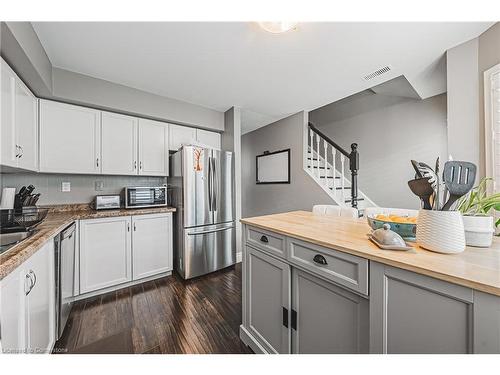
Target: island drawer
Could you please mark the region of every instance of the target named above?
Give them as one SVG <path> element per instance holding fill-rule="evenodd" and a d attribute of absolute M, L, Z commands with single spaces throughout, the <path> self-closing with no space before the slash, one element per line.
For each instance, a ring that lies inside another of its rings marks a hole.
<path fill-rule="evenodd" d="M 279 257 L 285 259 L 286 257 L 285 251 L 286 251 L 285 237 L 275 233 L 257 228 L 248 226 L 244 226 L 246 227 L 246 243 L 254 247 L 262 250 Z"/>
<path fill-rule="evenodd" d="M 301 267 L 307 271 L 319 275 L 347 288 L 362 294 L 368 295 L 368 260 L 363 258 L 341 252 L 298 240 L 293 238 L 287 238 L 288 255 L 287 258 L 290 263 Z"/>

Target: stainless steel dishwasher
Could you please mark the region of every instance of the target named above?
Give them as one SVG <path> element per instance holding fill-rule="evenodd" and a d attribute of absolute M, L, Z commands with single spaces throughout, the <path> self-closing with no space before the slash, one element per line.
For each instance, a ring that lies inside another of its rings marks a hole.
<path fill-rule="evenodd" d="M 56 318 L 56 339 L 59 339 L 61 336 L 72 308 L 74 298 L 75 260 L 76 238 L 75 230 L 77 225 L 74 223 L 58 234 L 55 238 L 55 270 L 56 292 L 55 300 Z"/>

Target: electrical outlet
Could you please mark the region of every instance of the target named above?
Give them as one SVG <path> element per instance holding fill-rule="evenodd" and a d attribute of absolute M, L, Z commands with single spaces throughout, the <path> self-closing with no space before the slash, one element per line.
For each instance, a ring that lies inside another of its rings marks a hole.
<path fill-rule="evenodd" d="M 61 189 L 62 192 L 70 192 L 71 190 L 71 183 L 69 182 L 62 182 Z"/>
<path fill-rule="evenodd" d="M 102 191 L 104 188 L 104 181 L 98 180 L 100 181 L 95 181 L 95 191 Z"/>

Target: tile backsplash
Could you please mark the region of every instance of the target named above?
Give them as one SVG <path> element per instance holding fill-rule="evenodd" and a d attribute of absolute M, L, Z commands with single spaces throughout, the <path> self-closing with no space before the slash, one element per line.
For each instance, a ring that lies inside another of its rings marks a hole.
<path fill-rule="evenodd" d="M 2 173 L 0 176 L 0 187 L 14 187 L 18 190 L 24 185 L 34 185 L 36 189 L 33 193 L 41 193 L 38 205 L 66 204 L 75 203 L 89 203 L 95 195 L 120 193 L 125 186 L 160 186 L 167 183 L 167 178 L 161 177 L 129 176 L 78 175 L 49 174 L 29 173 Z M 70 182 L 70 192 L 62 192 L 62 182 Z M 96 185 L 102 185 L 102 190 L 96 190 Z"/>

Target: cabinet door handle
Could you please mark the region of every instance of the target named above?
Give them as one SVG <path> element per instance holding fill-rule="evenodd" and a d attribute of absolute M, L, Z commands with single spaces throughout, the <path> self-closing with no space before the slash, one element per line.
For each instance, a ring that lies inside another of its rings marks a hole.
<path fill-rule="evenodd" d="M 33 284 L 33 288 L 36 284 L 37 280 L 36 273 L 32 270 L 30 270 L 29 272 L 32 276 L 33 274 L 33 280 L 34 278 Z"/>
<path fill-rule="evenodd" d="M 322 265 L 326 265 L 328 264 L 326 260 L 323 255 L 318 254 L 314 256 L 313 259 L 314 262 Z"/>
<path fill-rule="evenodd" d="M 16 148 L 16 152 L 15 157 L 18 158 L 19 156 L 19 151 L 20 153 L 19 147 L 20 146 L 16 144 L 15 146 Z"/>
<path fill-rule="evenodd" d="M 133 226 L 133 230 L 136 231 L 136 223 L 134 223 Z"/>
<path fill-rule="evenodd" d="M 142 161 L 140 161 L 139 166 L 140 170 L 142 170 Z"/>
<path fill-rule="evenodd" d="M 21 146 L 19 146 L 20 152 L 19 158 L 21 158 L 23 156 L 24 152 L 23 147 Z"/>
<path fill-rule="evenodd" d="M 134 170 L 138 169 L 137 168 L 137 161 L 134 161 Z"/>
<path fill-rule="evenodd" d="M 288 313 L 288 309 L 284 307 L 282 307 L 282 323 L 284 327 L 288 328 L 289 326 L 288 322 L 288 318 L 289 314 Z"/>
<path fill-rule="evenodd" d="M 268 237 L 264 235 L 262 235 L 260 239 L 261 242 L 268 243 L 269 241 Z"/>
<path fill-rule="evenodd" d="M 295 330 L 296 332 L 297 328 L 297 313 L 293 308 L 291 311 L 291 328 Z"/>
<path fill-rule="evenodd" d="M 25 279 L 28 280 L 29 280 L 29 286 L 27 290 L 26 289 L 26 283 L 25 286 L 25 293 L 26 297 L 31 291 L 34 285 L 33 280 L 30 273 L 29 273 L 25 275 Z"/>
<path fill-rule="evenodd" d="M 99 158 L 96 158 L 96 166 L 99 167 Z"/>
<path fill-rule="evenodd" d="M 130 232 L 130 223 L 127 223 L 127 231 Z"/>

